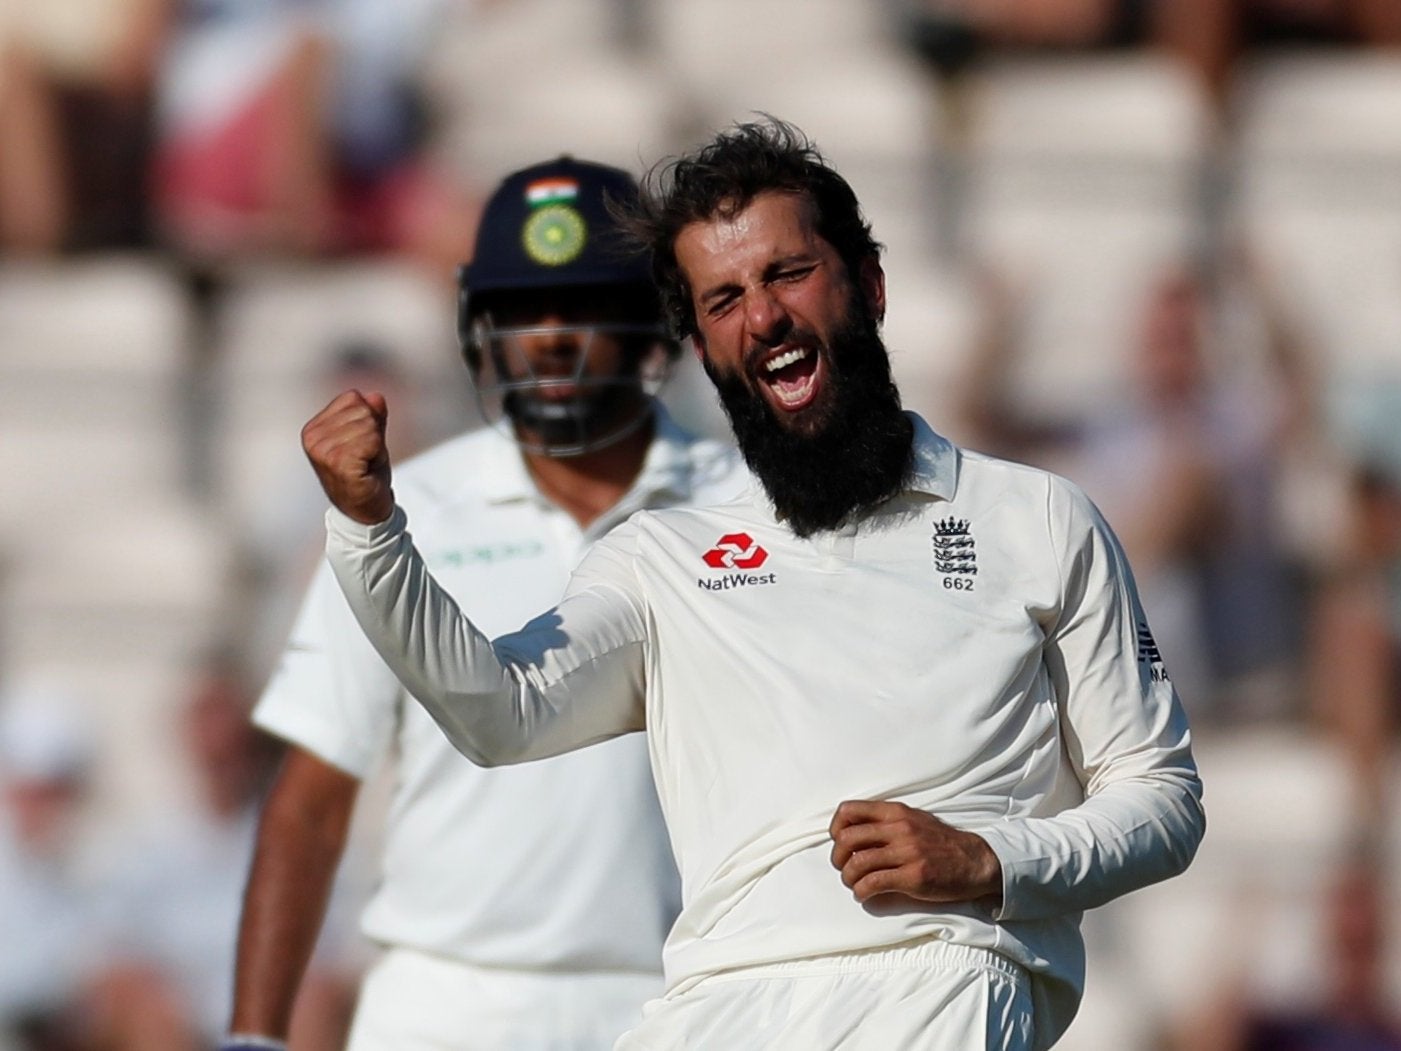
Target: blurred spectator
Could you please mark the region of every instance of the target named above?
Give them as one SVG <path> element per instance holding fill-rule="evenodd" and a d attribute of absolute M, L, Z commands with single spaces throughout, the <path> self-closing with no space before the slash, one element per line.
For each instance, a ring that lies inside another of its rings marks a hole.
<path fill-rule="evenodd" d="M 1199 76 L 1213 96 L 1223 101 L 1228 95 L 1234 73 L 1245 54 L 1253 48 L 1310 45 L 1356 45 L 1394 48 L 1401 45 L 1401 5 L 1394 0 L 1158 0 L 1160 33 L 1164 45 L 1182 58 Z"/>
<path fill-rule="evenodd" d="M 145 177 L 149 158 L 152 86 L 170 0 L 46 0 L 42 3 L 13 2 L 0 6 L 0 221 L 0 251 L 42 254 L 69 248 L 122 247 L 144 243 L 148 233 L 145 222 Z"/>
<path fill-rule="evenodd" d="M 1327 46 L 1401 47 L 1401 4 L 1393 0 L 891 0 L 903 38 L 937 71 L 945 75 L 957 74 L 981 57 L 1011 52 L 1080 51 L 1149 46 L 1176 57 L 1195 73 L 1210 96 L 1224 108 L 1239 64 L 1251 50 L 1274 47 Z"/>
<path fill-rule="evenodd" d="M 1153 0 L 894 0 L 897 23 L 904 38 L 937 71 L 946 75 L 957 73 L 988 53 L 1017 50 L 1114 48 L 1144 43 L 1150 36 L 1149 16 Z"/>
<path fill-rule="evenodd" d="M 201 260 L 221 260 L 251 253 L 312 254 L 398 251 L 420 256 L 447 274 L 471 235 L 475 211 L 457 180 L 432 167 L 425 152 L 428 115 L 415 82 L 416 66 L 432 36 L 441 0 L 182 0 L 159 89 L 160 121 L 155 187 L 160 223 L 172 246 Z"/>
<path fill-rule="evenodd" d="M 1272 315 L 1267 325 L 1268 375 L 1246 375 L 1238 368 L 1241 347 L 1222 346 L 1212 290 L 1189 268 L 1165 271 L 1149 290 L 1142 308 L 1132 360 L 1134 385 L 1121 400 L 1090 418 L 1046 423 L 1011 395 L 1008 379 L 1019 343 L 1013 328 L 1017 312 L 1004 290 L 993 297 L 990 336 L 971 373 L 962 409 L 973 443 L 995 453 L 1049 467 L 1084 485 L 1120 536 L 1135 570 L 1149 622 L 1190 712 L 1203 723 L 1245 716 L 1292 714 L 1298 700 L 1273 672 L 1291 657 L 1300 606 L 1280 537 L 1277 493 L 1285 446 L 1308 419 L 1308 383 L 1301 348 L 1291 330 Z"/>
<path fill-rule="evenodd" d="M 9 1051 L 73 1051 L 81 1046 L 77 1029 L 85 970 L 89 963 L 90 899 L 84 890 L 78 847 L 77 823 L 93 755 L 93 744 L 82 721 L 66 699 L 41 689 L 25 688 L 6 697 L 0 710 L 0 945 L 0 1046 Z"/>
<path fill-rule="evenodd" d="M 1350 490 L 1350 522 L 1341 558 L 1319 585 L 1313 628 L 1312 680 L 1314 705 L 1321 722 L 1341 740 L 1358 773 L 1363 803 L 1375 816 L 1384 796 L 1401 708 L 1401 540 L 1401 470 L 1380 462 L 1357 467 Z"/>
<path fill-rule="evenodd" d="M 1254 1004 L 1247 975 L 1226 986 L 1223 997 L 1182 1028 L 1173 1042 L 1176 1051 L 1401 1051 L 1401 1024 L 1388 983 L 1386 950 L 1391 937 L 1388 895 L 1390 886 L 1383 864 L 1368 852 L 1342 860 L 1326 891 L 1322 948 L 1325 954 L 1323 979 L 1315 993 L 1285 1007 Z"/>
<path fill-rule="evenodd" d="M 153 827 L 134 836 L 102 895 L 105 966 L 97 984 L 95 1023 L 103 1047 L 112 1051 L 198 1051 L 216 1046 L 226 1027 L 231 1003 L 235 939 L 242 889 L 251 852 L 257 809 L 277 752 L 274 743 L 249 723 L 249 693 L 237 666 L 224 656 L 215 656 L 198 669 L 180 716 L 179 737 L 190 760 L 195 781 L 192 806 L 153 816 Z M 353 992 L 353 977 L 328 962 L 318 970 L 299 1005 L 296 1046 L 312 1051 L 330 1051 L 343 1045 Z M 349 959 L 348 949 L 333 945 L 335 932 L 348 929 L 332 919 L 326 960 Z"/>

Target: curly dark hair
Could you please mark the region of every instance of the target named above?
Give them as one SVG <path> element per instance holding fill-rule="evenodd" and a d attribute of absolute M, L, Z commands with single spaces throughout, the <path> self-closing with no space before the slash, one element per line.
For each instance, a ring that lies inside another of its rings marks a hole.
<path fill-rule="evenodd" d="M 711 142 L 683 157 L 661 161 L 645 176 L 637 202 L 615 206 L 620 225 L 651 256 L 653 277 L 659 290 L 665 315 L 678 339 L 694 335 L 697 327 L 689 286 L 677 262 L 674 246 L 681 229 L 694 222 L 737 216 L 762 192 L 789 192 L 806 196 L 816 208 L 817 233 L 833 246 L 854 278 L 862 261 L 880 253 L 883 246 L 874 239 L 852 187 L 825 160 L 815 145 L 796 126 L 765 114 L 760 121 L 737 124 L 717 135 Z"/>

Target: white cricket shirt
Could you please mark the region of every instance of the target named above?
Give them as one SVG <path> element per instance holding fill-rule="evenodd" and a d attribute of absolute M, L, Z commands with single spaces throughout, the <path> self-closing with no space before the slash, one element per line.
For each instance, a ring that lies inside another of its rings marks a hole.
<path fill-rule="evenodd" d="M 390 664 L 463 751 L 482 762 L 516 762 L 645 728 L 661 801 L 681 870 L 684 907 L 667 941 L 664 970 L 673 991 L 723 969 L 938 937 L 1003 953 L 1033 972 L 1038 1047 L 1049 1046 L 1073 1018 L 1084 974 L 1079 912 L 1182 870 L 1193 855 L 1205 824 L 1184 714 L 1154 646 L 1119 546 L 1091 503 L 1070 483 L 1041 471 L 958 450 L 915 416 L 917 473 L 907 490 L 847 528 L 801 541 L 782 525 L 757 489 L 723 506 L 638 514 L 590 550 L 558 607 L 493 643 L 457 613 L 414 554 L 403 512 L 369 528 L 333 511 L 328 517 L 330 562 L 357 615 Z M 896 799 L 983 835 L 1002 861 L 1005 895 L 1000 909 L 905 902 L 858 905 L 831 864 L 828 825 L 836 805 L 845 798 Z"/>
<path fill-rule="evenodd" d="M 254 713 L 257 724 L 361 779 L 393 748 L 396 774 L 384 838 L 382 877 L 362 919 L 368 937 L 494 968 L 658 973 L 662 941 L 678 906 L 677 881 L 642 738 L 634 737 L 546 762 L 484 771 L 459 756 L 421 707 L 405 699 L 397 681 L 366 640 L 324 566 L 309 591 L 283 657 Z M 395 468 L 395 492 L 413 516 L 426 561 L 443 585 L 465 599 L 485 630 L 504 632 L 557 601 L 587 544 L 639 508 L 729 497 L 745 487 L 747 477 L 731 448 L 687 436 L 659 410 L 657 433 L 634 487 L 584 534 L 572 518 L 539 495 L 515 446 L 492 430 L 453 439 Z"/>

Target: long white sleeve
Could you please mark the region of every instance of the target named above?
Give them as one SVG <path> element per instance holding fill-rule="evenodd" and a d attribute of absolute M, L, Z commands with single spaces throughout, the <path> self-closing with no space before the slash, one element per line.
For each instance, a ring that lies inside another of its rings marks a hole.
<path fill-rule="evenodd" d="M 491 641 L 477 629 L 433 578 L 407 532 L 407 517 L 398 508 L 388 521 L 366 527 L 333 509 L 327 512 L 327 559 L 362 629 L 403 685 L 426 708 L 458 750 L 482 766 L 544 758 L 643 727 L 642 656 L 645 646 L 641 617 L 623 589 L 586 574 L 557 607 L 539 616 L 517 632 Z M 616 551 L 600 553 L 594 563 L 627 576 L 627 558 Z"/>
<path fill-rule="evenodd" d="M 1063 604 L 1048 634 L 1045 658 L 1057 702 L 1068 759 L 1085 793 L 1084 802 L 1053 816 L 1011 819 L 980 830 L 1002 862 L 1004 895 L 999 920 L 1036 920 L 1082 911 L 1183 871 L 1190 862 L 1205 831 L 1200 782 L 1192 756 L 1186 717 L 1154 644 L 1124 554 L 1108 526 L 1080 490 L 1058 480 L 1049 488 L 1048 509 L 1051 537 L 1063 575 Z"/>

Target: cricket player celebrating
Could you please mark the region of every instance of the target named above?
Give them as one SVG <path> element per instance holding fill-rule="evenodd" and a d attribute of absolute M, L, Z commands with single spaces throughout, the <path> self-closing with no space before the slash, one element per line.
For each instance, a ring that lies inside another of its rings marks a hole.
<path fill-rule="evenodd" d="M 665 943 L 666 989 L 618 1048 L 942 1049 L 1020 1051 L 1050 1047 L 1074 1017 L 1083 980 L 1082 911 L 1185 869 L 1205 828 L 1184 713 L 1155 646 L 1117 540 L 1084 494 L 1059 477 L 957 448 L 900 406 L 879 332 L 886 296 L 878 249 L 852 190 L 793 127 L 771 122 L 737 126 L 655 176 L 630 225 L 648 245 L 672 323 L 695 342 L 760 486 L 719 506 L 638 513 L 590 549 L 558 606 L 493 641 L 436 586 L 395 501 L 382 435 L 388 406 L 377 396 L 346 392 L 303 429 L 304 446 L 335 508 L 328 512 L 328 560 L 356 615 L 388 663 L 461 751 L 483 764 L 522 762 L 643 730 L 681 874 L 684 906 Z"/>
<path fill-rule="evenodd" d="M 365 638 L 326 570 L 312 583 L 283 659 L 254 713 L 255 721 L 291 744 L 264 809 L 242 917 L 230 1049 L 284 1047 L 294 1000 L 317 935 L 360 785 L 387 752 L 394 758 L 394 791 L 383 836 L 382 876 L 362 919 L 363 931 L 384 949 L 363 983 L 350 1038 L 351 1051 L 600 1051 L 638 1019 L 642 1003 L 661 990 L 661 945 L 679 904 L 678 883 L 642 739 L 632 738 L 511 770 L 481 770 L 459 756 L 421 708 L 411 702 Z M 450 440 L 409 462 L 396 478 L 434 573 L 465 598 L 489 630 L 504 631 L 558 599 L 584 547 L 637 509 L 727 497 L 743 489 L 747 476 L 732 449 L 682 433 L 649 395 L 678 348 L 666 334 L 645 256 L 620 252 L 619 231 L 605 204 L 636 196 L 636 183 L 618 169 L 564 158 L 519 171 L 503 181 L 486 204 L 472 263 L 464 270 L 460 322 L 466 354 L 488 414 L 501 425 Z"/>

